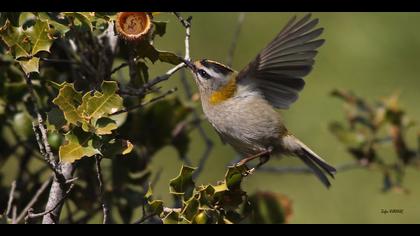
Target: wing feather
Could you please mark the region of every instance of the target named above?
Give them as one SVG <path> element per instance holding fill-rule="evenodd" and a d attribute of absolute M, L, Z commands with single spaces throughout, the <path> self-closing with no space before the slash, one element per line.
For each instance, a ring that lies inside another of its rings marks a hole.
<path fill-rule="evenodd" d="M 326 41 L 323 39 L 317 39 L 323 32 L 323 28 L 315 28 L 320 21 L 317 19 L 311 19 L 311 14 L 307 14 L 298 21 L 296 16 L 292 17 L 286 25 L 274 39 L 258 54 L 256 58 L 243 69 L 238 75 L 239 84 L 242 81 L 248 83 L 252 81 L 262 93 L 265 98 L 274 106 L 282 109 L 286 109 L 298 99 L 298 94 L 304 87 L 305 83 L 303 77 L 307 76 L 311 71 L 315 62 L 314 59 L 317 54 L 317 50 Z"/>

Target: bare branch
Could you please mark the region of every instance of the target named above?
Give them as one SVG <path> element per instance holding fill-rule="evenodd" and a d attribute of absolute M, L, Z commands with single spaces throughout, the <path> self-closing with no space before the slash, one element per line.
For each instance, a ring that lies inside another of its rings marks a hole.
<path fill-rule="evenodd" d="M 236 29 L 234 33 L 232 42 L 230 47 L 228 56 L 226 61 L 228 66 L 231 67 L 233 62 L 233 59 L 237 44 L 242 27 L 245 18 L 245 14 L 246 13 L 243 12 L 239 13 L 238 18 Z"/>
<path fill-rule="evenodd" d="M 30 95 L 30 101 L 37 116 L 37 123 L 33 121 L 33 127 L 39 147 L 41 154 L 43 155 L 46 162 L 51 168 L 55 174 L 57 179 L 63 180 L 57 160 L 52 151 L 50 146 L 48 142 L 48 132 L 45 126 L 45 122 L 37 106 L 36 101 L 36 97 L 30 75 L 26 75 L 25 78 L 28 88 Z"/>
<path fill-rule="evenodd" d="M 16 181 L 13 181 L 11 187 L 11 189 L 9 193 L 9 197 L 6 211 L 4 215 L 7 217 L 10 213 L 12 209 L 12 204 L 14 199 L 14 195 L 16 188 Z"/>
<path fill-rule="evenodd" d="M 178 90 L 176 89 L 178 88 L 173 88 L 163 93 L 163 94 L 151 99 L 151 100 L 146 101 L 141 103 L 137 105 L 132 106 L 119 111 L 113 113 L 108 116 L 111 116 L 118 115 L 127 112 L 129 112 L 136 109 L 141 108 L 147 105 L 155 102 L 160 100 L 173 93 Z"/>
<path fill-rule="evenodd" d="M 53 179 L 52 176 L 50 176 L 47 181 L 44 182 L 29 202 L 24 208 L 19 215 L 16 220 L 16 223 L 20 223 L 25 217 L 30 209 L 36 204 L 39 199 L 39 198 L 45 191 L 50 184 L 52 179 Z"/>
<path fill-rule="evenodd" d="M 190 45 L 189 43 L 191 35 L 190 33 L 191 27 L 191 22 L 192 18 L 191 16 L 186 19 L 183 18 L 178 12 L 174 12 L 175 15 L 186 30 L 185 45 L 185 54 L 184 59 L 188 61 L 190 61 Z"/>
<path fill-rule="evenodd" d="M 96 165 L 97 177 L 99 188 L 99 190 L 100 200 L 103 212 L 103 224 L 109 224 L 110 222 L 110 210 L 105 198 L 105 191 L 103 181 L 102 171 L 101 166 L 101 162 L 102 158 L 99 156 L 97 155 L 95 156 L 96 160 Z"/>
<path fill-rule="evenodd" d="M 135 89 L 125 90 L 121 89 L 118 93 L 122 95 L 137 96 L 144 96 L 147 92 L 151 91 L 153 86 L 157 84 L 167 80 L 176 72 L 180 69 L 186 66 L 185 63 L 181 63 L 167 71 L 164 75 L 161 75 L 156 77 L 152 80 L 147 83 L 144 84 L 142 88 L 134 90 Z"/>
<path fill-rule="evenodd" d="M 45 216 L 52 213 L 54 211 L 63 204 L 66 199 L 75 185 L 74 183 L 72 184 L 71 184 L 67 191 L 65 193 L 63 197 L 50 209 L 40 213 L 32 213 L 33 209 L 31 207 L 28 211 L 28 213 L 27 217 L 30 218 L 36 218 Z"/>
<path fill-rule="evenodd" d="M 69 163 L 63 163 L 59 166 L 61 167 L 61 172 L 65 180 L 64 182 L 60 181 L 55 178 L 51 187 L 48 200 L 45 209 L 54 209 L 53 211 L 45 210 L 49 212 L 43 217 L 42 224 L 55 224 L 59 223 L 59 220 L 62 207 L 63 204 L 62 199 L 65 199 L 68 188 L 68 180 L 74 180 L 73 175 L 74 168 L 73 164 Z"/>

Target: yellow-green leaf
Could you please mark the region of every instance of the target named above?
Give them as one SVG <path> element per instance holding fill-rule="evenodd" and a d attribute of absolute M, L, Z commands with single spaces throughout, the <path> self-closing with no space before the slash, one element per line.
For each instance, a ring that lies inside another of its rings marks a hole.
<path fill-rule="evenodd" d="M 69 162 L 71 163 L 84 157 L 90 157 L 97 154 L 101 154 L 98 148 L 96 147 L 94 138 L 96 137 L 93 134 L 85 132 L 78 127 L 76 127 L 68 134 L 66 136 L 67 143 L 61 146 L 59 150 L 60 161 L 65 162 Z"/>
<path fill-rule="evenodd" d="M 28 74 L 34 72 L 39 73 L 39 58 L 35 57 L 32 58 L 28 60 L 18 60 L 18 62 L 22 68 L 23 72 L 24 70 L 25 74 Z"/>
<path fill-rule="evenodd" d="M 117 111 L 121 109 L 123 105 L 123 99 L 116 93 L 118 89 L 118 84 L 114 81 L 104 81 L 102 85 L 102 93 L 98 92 L 91 97 L 87 99 L 86 104 L 82 104 L 82 106 L 86 107 L 85 113 L 87 114 L 88 118 L 99 118 L 105 115 L 110 114 Z M 82 102 L 85 103 L 85 101 Z"/>
<path fill-rule="evenodd" d="M 73 84 L 65 84 L 60 90 L 58 95 L 53 101 L 53 103 L 57 105 L 63 112 L 66 120 L 70 123 L 77 125 L 79 121 L 80 122 L 83 123 L 83 119 L 77 108 L 81 102 L 81 97 L 82 99 L 81 93 L 77 92 L 74 88 Z"/>

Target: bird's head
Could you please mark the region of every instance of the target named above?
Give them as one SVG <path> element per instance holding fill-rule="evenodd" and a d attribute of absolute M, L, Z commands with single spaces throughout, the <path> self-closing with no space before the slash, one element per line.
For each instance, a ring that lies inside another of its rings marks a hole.
<path fill-rule="evenodd" d="M 206 100 L 212 105 L 220 103 L 234 96 L 237 88 L 236 80 L 237 72 L 227 66 L 217 62 L 210 60 L 206 59 L 202 59 L 194 62 L 194 69 L 190 70 L 192 71 L 199 89 L 201 97 Z"/>

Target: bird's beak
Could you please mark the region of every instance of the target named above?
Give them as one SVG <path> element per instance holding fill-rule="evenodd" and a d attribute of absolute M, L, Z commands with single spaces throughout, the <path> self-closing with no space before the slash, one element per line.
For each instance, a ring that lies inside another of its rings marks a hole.
<path fill-rule="evenodd" d="M 193 62 L 190 61 L 192 60 L 185 60 L 184 58 L 180 57 L 179 56 L 179 60 L 180 60 L 185 64 L 187 68 L 191 70 L 194 74 L 196 73 L 197 69 Z"/>

